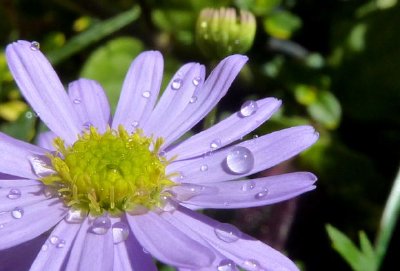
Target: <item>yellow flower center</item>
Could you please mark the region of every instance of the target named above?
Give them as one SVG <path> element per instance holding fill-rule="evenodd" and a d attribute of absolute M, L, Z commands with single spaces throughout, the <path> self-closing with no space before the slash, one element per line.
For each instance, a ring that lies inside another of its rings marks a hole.
<path fill-rule="evenodd" d="M 95 128 L 91 127 L 82 134 L 72 146 L 66 146 L 61 138 L 57 138 L 53 141 L 56 148 L 56 153 L 48 154 L 55 173 L 40 179 L 44 184 L 57 191 L 59 195 L 67 205 L 75 209 L 86 211 L 95 216 L 101 215 L 105 212 L 115 215 L 125 212 L 133 212 L 143 208 L 150 209 L 162 206 L 163 198 L 168 194 L 163 190 L 175 184 L 165 174 L 165 169 L 169 162 L 164 157 L 157 155 L 164 140 L 160 137 L 155 140 L 151 137 L 144 136 L 143 131 L 138 129 L 130 135 L 121 125 L 117 131 L 109 129 L 103 134 L 99 134 Z"/>

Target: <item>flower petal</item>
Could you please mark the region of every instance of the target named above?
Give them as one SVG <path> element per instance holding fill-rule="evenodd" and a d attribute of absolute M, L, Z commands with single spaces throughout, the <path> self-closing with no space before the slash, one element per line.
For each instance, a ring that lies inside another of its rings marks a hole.
<path fill-rule="evenodd" d="M 62 270 L 62 266 L 65 260 L 68 256 L 73 243 L 76 236 L 81 226 L 80 224 L 72 224 L 65 222 L 67 221 L 62 220 L 55 228 L 49 236 L 48 240 L 43 244 L 42 248 L 37 256 L 30 269 L 30 271 L 55 270 Z"/>
<path fill-rule="evenodd" d="M 161 54 L 156 51 L 149 51 L 140 54 L 132 63 L 124 81 L 119 101 L 112 124 L 112 128 L 115 129 L 120 125 L 122 125 L 126 128 L 128 132 L 132 132 L 137 126 L 145 122 L 154 106 L 157 99 L 160 88 L 162 78 L 163 66 L 163 59 Z"/>
<path fill-rule="evenodd" d="M 92 125 L 97 128 L 100 132 L 104 132 L 109 124 L 110 119 L 111 119 L 109 102 L 103 89 L 99 83 L 93 80 L 85 79 L 80 79 L 70 83 L 68 87 L 68 93 L 69 97 L 72 102 L 73 106 L 78 114 L 80 118 L 81 122 L 81 126 L 87 128 L 88 125 Z"/>
<path fill-rule="evenodd" d="M 278 109 L 282 102 L 274 98 L 266 98 L 256 102 L 258 108 L 255 113 L 249 116 L 245 117 L 241 115 L 240 111 L 233 114 L 229 117 L 208 129 L 195 135 L 178 145 L 170 151 L 167 152 L 167 157 L 171 158 L 172 157 L 177 156 L 179 160 L 185 159 L 206 153 L 211 150 L 209 143 L 216 139 L 220 139 L 223 144 L 220 147 L 227 145 L 241 138 L 255 129 L 267 120 Z"/>
<path fill-rule="evenodd" d="M 191 105 L 193 94 L 196 88 L 201 88 L 204 81 L 205 71 L 204 66 L 194 63 L 188 63 L 179 69 L 172 78 L 153 111 L 148 121 L 144 124 L 143 129 L 148 135 L 154 134 L 155 135 L 164 137 L 163 131 L 175 122 L 176 116 L 180 114 L 186 107 Z"/>
<path fill-rule="evenodd" d="M 240 55 L 233 55 L 223 59 L 212 72 L 204 84 L 201 88 L 197 88 L 193 95 L 197 97 L 196 102 L 187 106 L 183 112 L 179 114 L 171 126 L 163 132 L 166 138 L 165 147 L 172 143 L 206 116 L 215 106 L 226 93 L 235 78 L 247 60 L 247 57 Z"/>
<path fill-rule="evenodd" d="M 181 176 L 175 179 L 176 182 L 199 183 L 209 183 L 237 179 L 260 171 L 271 167 L 296 155 L 310 146 L 318 139 L 318 135 L 312 127 L 308 126 L 298 126 L 271 133 L 255 139 L 242 142 L 236 145 L 224 148 L 216 151 L 205 157 L 200 157 L 184 161 L 178 161 L 167 166 L 167 174 L 175 172 L 180 172 Z M 254 159 L 254 164 L 249 166 L 249 170 L 242 174 L 233 173 L 226 160 L 228 154 L 237 146 L 245 147 L 250 151 Z M 201 170 L 203 165 L 207 165 L 207 170 Z"/>
<path fill-rule="evenodd" d="M 39 134 L 37 141 L 37 145 L 40 147 L 50 151 L 54 151 L 55 149 L 54 144 L 53 146 L 54 139 L 58 136 L 51 131 L 47 131 Z"/>
<path fill-rule="evenodd" d="M 3 173 L 26 178 L 32 179 L 36 179 L 37 177 L 33 171 L 31 163 L 29 162 L 29 158 L 37 155 L 41 156 L 46 154 L 47 150 L 41 148 L 10 137 L 0 132 L 0 172 Z"/>
<path fill-rule="evenodd" d="M 132 232 L 131 231 L 126 241 L 114 244 L 114 266 L 113 271 L 130 271 L 128 270 L 139 271 L 145 270 L 152 271 L 157 271 L 157 268 L 150 254 L 145 252 L 142 246 L 141 246 Z M 121 219 L 117 219 L 113 218 L 112 221 L 114 223 L 120 221 L 127 223 L 125 218 Z"/>
<path fill-rule="evenodd" d="M 89 270 L 108 271 L 113 269 L 113 246 L 112 231 L 110 230 L 104 235 L 95 234 L 90 231 L 90 224 L 89 219 L 85 219 L 82 223 L 73 245 L 68 261 L 66 264 L 66 271 L 84 271 Z"/>
<path fill-rule="evenodd" d="M 77 135 L 80 133 L 79 118 L 76 112 L 74 111 L 62 84 L 51 65 L 43 54 L 38 50 L 33 50 L 30 42 L 24 41 L 18 41 L 7 46 L 6 53 L 9 67 L 14 77 L 16 82 L 24 96 L 45 124 L 55 133 L 62 138 L 68 143 L 72 143 L 77 139 Z"/>
<path fill-rule="evenodd" d="M 191 268 L 199 268 L 205 266 L 209 266 L 213 260 L 213 254 L 210 250 L 194 240 L 153 212 L 146 213 L 148 214 L 133 216 L 127 216 L 128 221 L 140 244 L 155 257 L 162 262 L 176 266 Z"/>
<path fill-rule="evenodd" d="M 51 199 L 45 200 L 32 205 L 24 206 L 22 217 L 18 219 L 13 217 L 13 210 L 8 210 L 10 211 L 0 213 L 0 219 L 2 226 L 0 229 L 0 250 L 14 246 L 34 238 L 48 230 L 61 220 L 66 212 L 63 203 L 58 199 Z"/>
<path fill-rule="evenodd" d="M 8 211 L 18 207 L 23 207 L 32 205 L 47 199 L 43 193 L 44 186 L 41 183 L 36 185 L 22 186 L 14 186 L 7 188 L 3 186 L 0 190 L 0 198 L 2 199 L 0 207 L 0 212 L 8 212 Z M 16 191 L 18 192 L 19 196 L 16 196 Z M 0 186 L 3 183 L 0 179 Z M 14 180 L 12 182 L 20 182 Z"/>
<path fill-rule="evenodd" d="M 263 243 L 237 230 L 233 230 L 234 238 L 230 239 L 224 239 L 220 234 L 222 225 L 226 226 L 228 224 L 222 224 L 202 214 L 192 211 L 181 206 L 180 208 L 171 214 L 177 221 L 172 224 L 183 223 L 192 229 L 211 245 L 227 258 L 232 260 L 246 270 L 271 270 L 294 271 L 298 271 L 299 270 L 292 261 L 291 261 L 284 255 Z M 231 231 L 229 233 L 230 237 L 232 237 Z"/>
<path fill-rule="evenodd" d="M 286 200 L 308 191 L 315 189 L 314 183 L 317 179 L 315 175 L 307 172 L 295 172 L 297 173 L 292 173 L 255 179 L 238 181 L 239 180 L 207 184 L 204 187 L 212 187 L 217 189 L 218 193 L 212 194 L 198 194 L 187 200 L 184 202 L 192 205 L 196 205 L 202 208 L 216 208 L 221 209 L 244 208 L 267 205 Z"/>

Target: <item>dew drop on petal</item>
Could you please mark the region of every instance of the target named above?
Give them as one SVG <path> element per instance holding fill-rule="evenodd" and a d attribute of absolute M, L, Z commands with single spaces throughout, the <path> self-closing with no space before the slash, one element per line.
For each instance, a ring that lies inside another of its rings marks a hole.
<path fill-rule="evenodd" d="M 149 98 L 151 95 L 150 91 L 144 91 L 142 94 L 143 97 L 145 98 Z"/>
<path fill-rule="evenodd" d="M 210 144 L 211 149 L 214 149 L 212 150 L 219 148 L 221 145 L 221 141 L 220 139 L 217 139 L 213 140 Z"/>
<path fill-rule="evenodd" d="M 87 212 L 80 210 L 76 210 L 70 209 L 67 214 L 65 218 L 65 220 L 69 223 L 71 223 L 75 224 L 80 223 L 84 220 L 87 215 Z"/>
<path fill-rule="evenodd" d="M 189 99 L 191 100 L 188 102 L 192 104 L 196 102 L 198 98 L 196 97 L 198 96 L 193 96 Z"/>
<path fill-rule="evenodd" d="M 59 237 L 55 235 L 51 235 L 53 236 L 50 236 L 49 240 L 52 245 L 54 245 L 58 244 L 59 240 Z"/>
<path fill-rule="evenodd" d="M 139 122 L 137 121 L 133 121 L 132 124 L 133 127 L 135 128 L 139 126 Z"/>
<path fill-rule="evenodd" d="M 258 108 L 258 106 L 256 102 L 252 100 L 248 100 L 250 101 L 247 101 L 242 105 L 240 109 L 240 113 L 242 117 L 246 117 L 250 116 L 256 112 Z"/>
<path fill-rule="evenodd" d="M 46 162 L 39 157 L 35 156 L 30 156 L 28 159 L 30 163 L 35 174 L 39 177 L 44 177 L 46 176 L 54 173 L 54 171 L 48 166 Z"/>
<path fill-rule="evenodd" d="M 91 229 L 92 232 L 96 234 L 103 235 L 107 233 L 107 232 L 111 227 L 111 222 L 109 218 L 105 216 L 100 216 L 102 217 L 97 217 L 93 222 Z"/>
<path fill-rule="evenodd" d="M 174 90 L 179 90 L 181 88 L 182 84 L 182 80 L 178 78 L 177 78 L 173 80 L 171 84 L 171 88 Z"/>
<path fill-rule="evenodd" d="M 58 243 L 56 245 L 57 248 L 61 248 L 65 247 L 66 243 L 66 241 L 62 239 L 60 239 Z"/>
<path fill-rule="evenodd" d="M 246 260 L 243 264 L 243 266 L 244 266 L 246 270 L 253 271 L 259 271 L 261 270 L 260 265 L 257 260 L 251 259 Z"/>
<path fill-rule="evenodd" d="M 48 249 L 48 245 L 47 244 L 43 244 L 41 248 L 42 251 L 47 251 Z"/>
<path fill-rule="evenodd" d="M 251 181 L 245 181 L 245 182 L 242 186 L 241 190 L 245 192 L 250 191 L 254 189 L 256 185 L 254 181 L 250 180 Z"/>
<path fill-rule="evenodd" d="M 217 270 L 220 271 L 234 271 L 236 266 L 234 262 L 232 260 L 228 259 L 225 259 L 221 260 L 217 267 Z"/>
<path fill-rule="evenodd" d="M 10 188 L 9 194 L 8 192 L 7 198 L 12 199 L 19 199 L 21 196 L 21 192 L 20 190 L 16 188 L 12 188 L 11 190 Z"/>
<path fill-rule="evenodd" d="M 73 103 L 76 104 L 80 104 L 81 103 L 81 99 L 77 98 L 73 100 Z"/>
<path fill-rule="evenodd" d="M 231 172 L 238 174 L 242 174 L 250 172 L 254 165 L 254 157 L 251 151 L 248 149 L 244 147 L 240 146 L 236 146 L 229 152 L 226 158 L 226 162 L 228 167 Z"/>
<path fill-rule="evenodd" d="M 200 82 L 201 78 L 200 77 L 197 77 L 193 78 L 192 82 L 194 86 L 198 86 Z"/>
<path fill-rule="evenodd" d="M 221 240 L 227 243 L 231 243 L 237 241 L 241 237 L 242 233 L 234 226 L 230 224 L 224 223 L 220 223 L 214 230 L 217 237 Z"/>
<path fill-rule="evenodd" d="M 117 222 L 112 225 L 112 231 L 114 244 L 117 244 L 124 241 L 128 238 L 129 234 L 129 228 L 127 224 L 123 222 Z"/>
<path fill-rule="evenodd" d="M 22 218 L 24 214 L 24 210 L 20 207 L 18 207 L 14 208 L 11 212 L 11 216 L 16 219 L 20 219 Z"/>
<path fill-rule="evenodd" d="M 268 188 L 264 188 L 261 192 L 257 193 L 254 197 L 256 197 L 254 198 L 260 200 L 265 198 L 268 194 L 269 190 L 268 192 Z"/>
<path fill-rule="evenodd" d="M 38 51 L 40 48 L 40 43 L 36 41 L 32 41 L 30 45 L 30 49 L 34 51 Z"/>
<path fill-rule="evenodd" d="M 208 170 L 208 166 L 205 164 L 203 164 L 202 166 L 201 164 L 200 171 L 204 172 Z"/>

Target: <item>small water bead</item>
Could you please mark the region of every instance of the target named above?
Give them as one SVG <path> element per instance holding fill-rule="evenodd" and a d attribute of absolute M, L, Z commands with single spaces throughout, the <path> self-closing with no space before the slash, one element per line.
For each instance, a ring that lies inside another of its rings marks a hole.
<path fill-rule="evenodd" d="M 242 233 L 234 226 L 230 224 L 224 223 L 220 223 L 214 230 L 217 237 L 221 240 L 227 243 L 232 243 L 236 241 L 241 237 Z"/>
<path fill-rule="evenodd" d="M 201 78 L 200 77 L 197 77 L 193 78 L 192 82 L 194 86 L 198 86 L 200 82 Z"/>
<path fill-rule="evenodd" d="M 196 102 L 198 98 L 196 97 L 198 96 L 193 96 L 189 99 L 191 100 L 188 102 L 192 104 Z"/>
<path fill-rule="evenodd" d="M 36 41 L 32 41 L 30 45 L 30 49 L 34 51 L 36 51 L 40 49 L 40 43 Z"/>
<path fill-rule="evenodd" d="M 201 165 L 200 170 L 200 171 L 204 172 L 208 170 L 208 166 L 204 164 L 205 165 Z"/>
<path fill-rule="evenodd" d="M 82 210 L 76 210 L 70 209 L 67 214 L 65 218 L 65 219 L 68 223 L 72 223 L 75 224 L 83 222 L 83 221 L 87 215 L 87 212 L 86 212 Z"/>
<path fill-rule="evenodd" d="M 259 200 L 263 199 L 267 196 L 269 191 L 268 192 L 268 188 L 263 188 L 263 190 L 262 191 L 257 193 L 254 197 Z"/>
<path fill-rule="evenodd" d="M 151 95 L 150 91 L 144 91 L 142 94 L 143 97 L 145 98 L 149 98 Z"/>
<path fill-rule="evenodd" d="M 232 271 L 236 270 L 236 266 L 234 262 L 232 260 L 228 259 L 224 259 L 222 260 L 221 260 L 217 267 L 217 270 L 220 271 Z"/>
<path fill-rule="evenodd" d="M 244 147 L 240 146 L 236 146 L 229 152 L 226 158 L 226 163 L 230 171 L 237 174 L 242 174 L 250 172 L 251 170 L 254 166 L 254 157 L 251 151 L 248 149 Z"/>
<path fill-rule="evenodd" d="M 59 240 L 59 237 L 55 235 L 51 235 L 49 240 L 52 245 L 54 245 L 58 244 Z"/>
<path fill-rule="evenodd" d="M 96 234 L 103 235 L 107 233 L 107 232 L 111 227 L 111 221 L 108 217 L 104 216 L 100 217 L 97 217 L 93 222 L 91 229 L 92 232 Z"/>
<path fill-rule="evenodd" d="M 42 251 L 47 251 L 48 249 L 48 245 L 47 244 L 43 244 L 41 248 Z"/>
<path fill-rule="evenodd" d="M 66 243 L 66 241 L 62 239 L 60 239 L 58 243 L 56 245 L 57 248 L 61 248 L 65 247 Z"/>
<path fill-rule="evenodd" d="M 246 192 L 249 191 L 253 190 L 254 189 L 256 185 L 254 181 L 250 180 L 251 181 L 246 181 L 242 186 L 242 191 Z"/>
<path fill-rule="evenodd" d="M 39 177 L 44 177 L 53 173 L 55 172 L 48 166 L 48 164 L 43 160 L 47 158 L 43 158 L 43 159 L 37 156 L 32 156 L 28 158 L 29 161 L 35 174 Z"/>
<path fill-rule="evenodd" d="M 250 116 L 256 112 L 258 108 L 258 106 L 256 102 L 252 100 L 248 100 L 250 101 L 247 101 L 242 105 L 240 109 L 240 113 L 242 117 L 246 117 Z"/>
<path fill-rule="evenodd" d="M 81 99 L 77 98 L 73 100 L 73 103 L 76 104 L 80 104 L 81 103 Z"/>
<path fill-rule="evenodd" d="M 219 148 L 221 145 L 221 141 L 220 139 L 217 139 L 213 140 L 210 144 L 211 149 L 214 149 L 212 150 Z"/>
<path fill-rule="evenodd" d="M 128 238 L 129 234 L 129 228 L 127 224 L 123 222 L 117 222 L 112 225 L 112 231 L 114 244 L 117 244 L 124 241 Z"/>
<path fill-rule="evenodd" d="M 139 122 L 138 121 L 134 121 L 133 123 L 132 121 L 132 126 L 135 128 L 139 126 Z"/>
<path fill-rule="evenodd" d="M 181 88 L 182 84 L 182 79 L 176 78 L 178 79 L 174 79 L 171 84 L 171 88 L 174 90 L 179 90 Z"/>
<path fill-rule="evenodd" d="M 243 264 L 246 270 L 253 271 L 260 271 L 262 270 L 259 263 L 257 263 L 259 262 L 253 259 L 248 259 L 250 260 L 246 260 Z"/>
<path fill-rule="evenodd" d="M 21 196 L 21 192 L 20 190 L 16 188 L 12 188 L 9 192 L 9 195 L 8 193 L 7 198 L 12 199 L 19 199 Z"/>
<path fill-rule="evenodd" d="M 20 207 L 18 207 L 14 208 L 11 212 L 11 216 L 16 219 L 20 219 L 22 218 L 24 214 L 24 210 Z"/>

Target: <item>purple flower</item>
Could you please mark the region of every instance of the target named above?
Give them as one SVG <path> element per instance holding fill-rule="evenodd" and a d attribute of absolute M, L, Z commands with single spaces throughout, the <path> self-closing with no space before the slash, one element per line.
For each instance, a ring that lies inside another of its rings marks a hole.
<path fill-rule="evenodd" d="M 245 141 L 239 140 L 268 119 L 279 107 L 281 102 L 273 97 L 245 103 L 239 111 L 205 131 L 179 141 L 182 136 L 207 115 L 225 94 L 247 59 L 241 55 L 234 55 L 223 59 L 205 81 L 205 67 L 197 63 L 189 63 L 179 68 L 157 103 L 163 69 L 163 59 L 159 52 L 151 51 L 142 53 L 134 60 L 125 79 L 117 109 L 113 118 L 104 91 L 96 81 L 80 79 L 70 84 L 67 93 L 52 67 L 34 43 L 19 41 L 9 45 L 6 51 L 9 67 L 23 95 L 50 131 L 40 134 L 37 147 L 0 133 L 0 251 L 29 241 L 50 231 L 30 269 L 32 270 L 158 270 L 151 257 L 182 270 L 238 270 L 237 266 L 247 270 L 299 270 L 288 258 L 265 244 L 241 232 L 235 226 L 217 222 L 193 210 L 205 208 L 230 209 L 265 205 L 285 200 L 314 189 L 315 176 L 305 171 L 249 180 L 243 178 L 271 167 L 298 154 L 317 141 L 318 135 L 312 127 L 306 126 L 293 127 Z"/>

